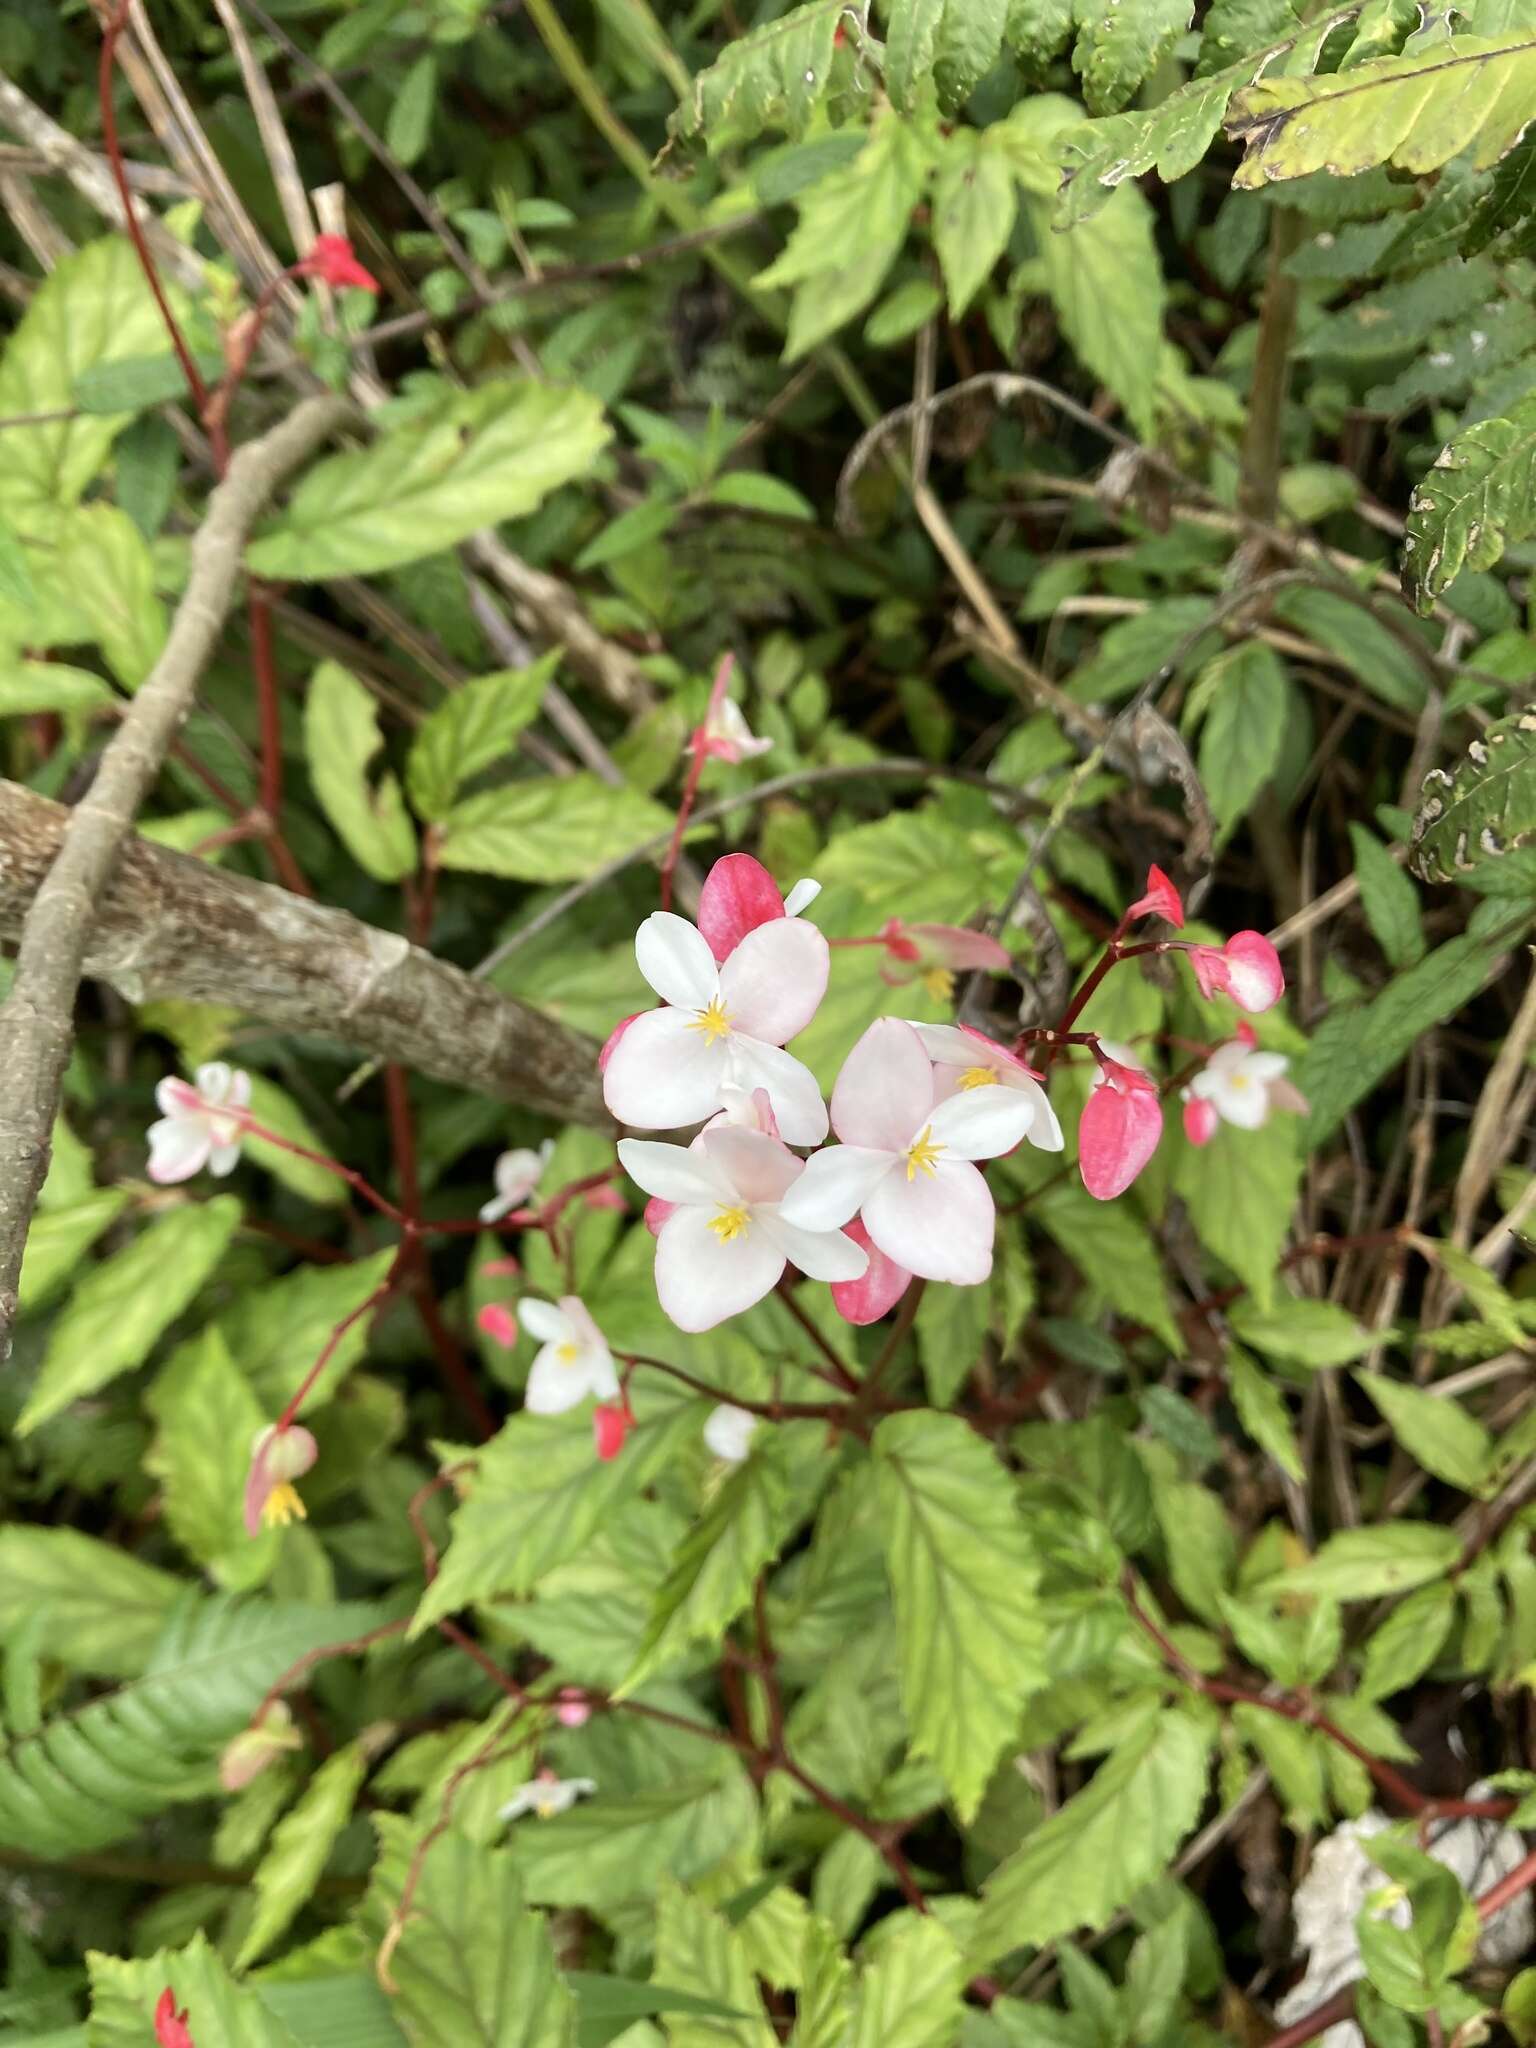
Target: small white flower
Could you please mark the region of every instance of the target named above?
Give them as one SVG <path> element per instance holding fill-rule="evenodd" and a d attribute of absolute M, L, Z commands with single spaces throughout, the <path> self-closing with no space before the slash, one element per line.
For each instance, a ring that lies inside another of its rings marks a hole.
<path fill-rule="evenodd" d="M 244 1126 L 241 1119 L 224 1112 L 246 1109 L 251 1095 L 250 1075 L 223 1062 L 209 1062 L 197 1068 L 194 1085 L 172 1076 L 161 1080 L 156 1089 L 156 1102 L 164 1115 L 147 1129 L 150 1154 L 147 1170 L 150 1179 L 161 1185 L 189 1180 L 206 1165 L 215 1177 L 229 1174 L 238 1161 Z"/>
<path fill-rule="evenodd" d="M 1188 1096 L 1210 1103 L 1222 1120 L 1237 1127 L 1252 1130 L 1262 1127 L 1276 1108 L 1304 1113 L 1309 1105 L 1292 1083 L 1283 1078 L 1290 1062 L 1281 1054 L 1259 1051 L 1240 1037 L 1220 1046 L 1189 1084 Z"/>
<path fill-rule="evenodd" d="M 492 1175 L 497 1195 L 478 1210 L 479 1221 L 491 1225 L 525 1203 L 536 1187 L 554 1150 L 554 1140 L 546 1139 L 537 1151 L 521 1149 L 504 1152 L 496 1160 Z"/>
<path fill-rule="evenodd" d="M 925 1024 L 909 1019 L 934 1067 L 938 1099 L 996 1084 L 1017 1091 L 1034 1104 L 1034 1115 L 1024 1135 L 1038 1149 L 1054 1152 L 1064 1149 L 1062 1131 L 1040 1077 L 1010 1051 L 967 1026 Z"/>
<path fill-rule="evenodd" d="M 552 1771 L 545 1771 L 516 1789 L 511 1798 L 499 1809 L 498 1818 L 504 1821 L 514 1820 L 531 1812 L 541 1819 L 549 1819 L 567 1811 L 583 1796 L 596 1791 L 596 1782 L 588 1778 L 561 1780 Z"/>
<path fill-rule="evenodd" d="M 729 696 L 722 696 L 717 703 L 713 700 L 697 739 L 705 754 L 733 764 L 762 755 L 771 749 L 773 740 L 752 735 L 741 708 Z"/>
<path fill-rule="evenodd" d="M 719 1404 L 711 1411 L 703 1431 L 704 1441 L 714 1455 L 729 1464 L 741 1464 L 748 1456 L 751 1439 L 758 1425 L 758 1418 L 750 1412 L 731 1404 Z"/>
<path fill-rule="evenodd" d="M 621 1390 L 609 1347 L 583 1303 L 576 1296 L 566 1296 L 557 1305 L 526 1297 L 517 1310 L 523 1327 L 542 1343 L 529 1373 L 524 1407 L 533 1414 L 550 1415 L 570 1410 L 590 1395 L 602 1399 L 617 1399 Z"/>

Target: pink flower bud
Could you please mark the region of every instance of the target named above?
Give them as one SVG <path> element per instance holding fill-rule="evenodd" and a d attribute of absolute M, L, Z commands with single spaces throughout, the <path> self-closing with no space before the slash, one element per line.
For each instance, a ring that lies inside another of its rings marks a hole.
<path fill-rule="evenodd" d="M 168 1985 L 162 1992 L 155 2009 L 155 2038 L 160 2048 L 196 2048 L 188 2025 L 187 2010 L 177 2011 L 173 1989 Z"/>
<path fill-rule="evenodd" d="M 557 1696 L 556 1719 L 564 1727 L 574 1729 L 583 1726 L 591 1717 L 592 1709 L 588 1697 L 581 1688 L 568 1686 L 561 1689 Z"/>
<path fill-rule="evenodd" d="M 598 1402 L 593 1411 L 594 1436 L 597 1456 L 601 1462 L 610 1462 L 619 1456 L 635 1419 L 626 1405 L 622 1407 Z"/>
<path fill-rule="evenodd" d="M 316 236 L 308 255 L 293 267 L 293 275 L 317 278 L 333 288 L 355 287 L 377 294 L 380 288 L 377 280 L 358 262 L 349 238 L 335 234 L 321 234 Z"/>
<path fill-rule="evenodd" d="M 628 1206 L 621 1191 L 615 1187 L 609 1185 L 591 1188 L 585 1192 L 584 1199 L 585 1206 L 593 1210 L 625 1213 Z"/>
<path fill-rule="evenodd" d="M 505 1304 L 487 1304 L 479 1310 L 476 1319 L 478 1330 L 494 1342 L 509 1349 L 516 1344 L 518 1332 L 516 1317 L 511 1307 Z"/>
<path fill-rule="evenodd" d="M 1184 1131 L 1190 1142 L 1197 1146 L 1205 1146 L 1214 1135 L 1220 1120 L 1216 1105 L 1205 1098 L 1192 1095 L 1185 1091 L 1182 1116 Z"/>
<path fill-rule="evenodd" d="M 1169 878 L 1155 863 L 1149 866 L 1145 894 L 1128 908 L 1126 915 L 1127 920 L 1147 915 L 1158 915 L 1176 928 L 1185 922 L 1185 912 L 1180 894 Z"/>
<path fill-rule="evenodd" d="M 728 854 L 713 863 L 702 887 L 697 918 L 698 927 L 718 962 L 725 961 L 750 931 L 786 916 L 783 897 L 768 871 L 749 854 Z"/>
<path fill-rule="evenodd" d="M 480 1269 L 483 1277 L 515 1276 L 521 1273 L 521 1264 L 514 1256 L 506 1255 L 489 1261 Z"/>
<path fill-rule="evenodd" d="M 831 1297 L 839 1316 L 851 1325 L 862 1326 L 879 1320 L 904 1294 L 913 1277 L 910 1271 L 895 1262 L 873 1244 L 861 1219 L 856 1217 L 842 1226 L 843 1234 L 866 1251 L 870 1260 L 866 1271 L 858 1280 L 831 1283 Z"/>
<path fill-rule="evenodd" d="M 1237 933 L 1221 948 L 1193 945 L 1186 950 L 1202 994 L 1208 998 L 1225 993 L 1242 1008 L 1253 1013 L 1261 1013 L 1278 1001 L 1285 988 L 1283 969 L 1276 949 L 1264 935 L 1252 930 Z"/>
<path fill-rule="evenodd" d="M 1101 1057 L 1101 1082 L 1091 1090 L 1079 1125 L 1079 1163 L 1082 1180 L 1089 1194 L 1100 1200 L 1114 1199 L 1133 1183 L 1155 1152 L 1162 1133 L 1163 1112 L 1156 1088 L 1146 1074 Z"/>

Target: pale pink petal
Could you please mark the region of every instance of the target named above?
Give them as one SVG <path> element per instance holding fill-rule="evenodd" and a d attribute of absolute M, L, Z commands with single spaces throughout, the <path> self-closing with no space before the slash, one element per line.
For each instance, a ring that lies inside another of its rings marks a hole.
<path fill-rule="evenodd" d="M 1269 1084 L 1269 1100 L 1272 1108 L 1303 1115 L 1308 1114 L 1311 1106 L 1309 1100 L 1292 1081 L 1284 1076 Z"/>
<path fill-rule="evenodd" d="M 1035 1093 L 994 1084 L 955 1094 L 935 1107 L 930 1122 L 931 1138 L 955 1157 L 972 1160 L 996 1157 L 1011 1151 L 1030 1130 L 1038 1110 Z"/>
<path fill-rule="evenodd" d="M 172 1184 L 187 1180 L 201 1170 L 211 1152 L 211 1139 L 204 1123 L 189 1118 L 169 1117 L 152 1123 L 147 1134 L 150 1150 L 147 1172 L 149 1179 L 158 1184 Z"/>
<path fill-rule="evenodd" d="M 189 1111 L 195 1112 L 201 1107 L 196 1090 L 187 1081 L 175 1076 L 163 1077 L 156 1085 L 155 1096 L 157 1106 L 165 1117 L 183 1116 Z"/>
<path fill-rule="evenodd" d="M 868 1270 L 868 1255 L 841 1230 L 815 1231 L 794 1225 L 784 1219 L 781 1212 L 770 1207 L 754 1213 L 754 1222 L 802 1273 L 815 1280 L 842 1283 L 857 1281 Z"/>
<path fill-rule="evenodd" d="M 730 1073 L 737 1084 L 754 1092 L 762 1088 L 767 1094 L 784 1143 L 800 1146 L 818 1145 L 826 1138 L 828 1126 L 827 1109 L 814 1075 L 799 1060 L 783 1049 L 749 1038 L 734 1035 L 729 1041 Z"/>
<path fill-rule="evenodd" d="M 609 1035 L 599 1053 L 597 1061 L 599 1072 L 605 1072 L 615 1050 L 629 1028 L 636 1020 L 638 1016 L 650 1013 L 642 1012 L 629 1015 L 620 1021 Z"/>
<path fill-rule="evenodd" d="M 1090 1092 L 1079 1127 L 1079 1161 L 1082 1180 L 1089 1193 L 1099 1200 L 1113 1199 L 1131 1185 L 1155 1152 L 1161 1134 L 1163 1118 L 1161 1104 L 1154 1089 L 1105 1085 Z"/>
<path fill-rule="evenodd" d="M 717 981 L 715 961 L 709 947 L 695 926 L 673 912 L 654 912 L 637 929 L 635 941 L 636 961 L 646 980 L 665 1001 L 681 1008 L 704 1010 L 715 996 Z"/>
<path fill-rule="evenodd" d="M 1222 1120 L 1238 1128 L 1256 1130 L 1265 1124 L 1269 1111 L 1269 1091 L 1244 1073 L 1213 1079 L 1201 1093 L 1217 1110 Z"/>
<path fill-rule="evenodd" d="M 653 1196 L 647 1203 L 644 1212 L 645 1227 L 653 1237 L 657 1236 L 662 1226 L 678 1205 Z"/>
<path fill-rule="evenodd" d="M 731 1404 L 719 1404 L 713 1409 L 704 1426 L 703 1436 L 705 1444 L 716 1456 L 730 1463 L 742 1463 L 749 1454 L 750 1441 L 758 1426 L 758 1416 Z"/>
<path fill-rule="evenodd" d="M 673 1129 L 701 1122 L 718 1108 L 721 1087 L 728 1078 L 726 1042 L 695 1028 L 686 1013 L 673 1007 L 646 1012 L 633 1021 L 613 1050 L 603 1077 L 605 1103 L 617 1120 L 636 1128 Z"/>
<path fill-rule="evenodd" d="M 1154 863 L 1149 867 L 1145 894 L 1128 908 L 1125 916 L 1129 919 L 1151 914 L 1161 917 L 1176 928 L 1185 922 L 1184 907 L 1179 893 L 1167 875 Z"/>
<path fill-rule="evenodd" d="M 1215 1103 L 1194 1094 L 1186 1094 L 1183 1106 L 1183 1127 L 1187 1138 L 1194 1145 L 1202 1147 L 1214 1136 L 1220 1119 Z"/>
<path fill-rule="evenodd" d="M 756 1304 L 773 1288 L 784 1271 L 785 1255 L 761 1228 L 752 1224 L 728 1243 L 710 1228 L 710 1218 L 699 1208 L 679 1208 L 663 1227 L 657 1242 L 655 1280 L 661 1307 L 678 1328 L 691 1333 L 704 1331 Z"/>
<path fill-rule="evenodd" d="M 906 1171 L 898 1153 L 840 1144 L 815 1153 L 779 1205 L 784 1220 L 811 1230 L 829 1230 L 841 1227 L 862 1208 L 877 1185 L 889 1173 Z"/>
<path fill-rule="evenodd" d="M 577 1341 L 582 1348 L 607 1353 L 606 1341 L 583 1301 L 576 1295 L 561 1296 L 558 1305 Z"/>
<path fill-rule="evenodd" d="M 828 943 L 818 927 L 802 919 L 779 918 L 747 934 L 718 971 L 723 1004 L 735 1031 L 780 1047 L 809 1023 L 825 994 L 830 966 Z"/>
<path fill-rule="evenodd" d="M 568 1319 L 562 1311 L 553 1304 L 535 1297 L 524 1297 L 520 1304 L 522 1322 L 528 1333 L 542 1343 L 562 1343 L 571 1341 L 573 1334 Z"/>
<path fill-rule="evenodd" d="M 948 1024 L 931 1024 L 905 1019 L 917 1035 L 929 1060 L 947 1067 L 964 1068 L 991 1063 L 975 1042 L 982 1034 L 969 1032 L 962 1027 Z M 1002 1049 L 989 1040 L 982 1039 L 980 1045 L 1000 1054 Z"/>
<path fill-rule="evenodd" d="M 916 923 L 907 927 L 908 931 L 922 940 L 924 953 L 952 971 L 976 968 L 1001 970 L 1011 965 L 1011 957 L 1007 948 L 996 939 L 982 932 L 942 924 Z"/>
<path fill-rule="evenodd" d="M 1036 1113 L 1027 1135 L 1030 1144 L 1035 1148 L 1054 1153 L 1064 1149 L 1064 1138 L 1061 1126 L 1046 1090 L 1038 1079 L 1023 1070 L 1005 1078 L 1006 1084 L 1031 1096 L 1036 1101 Z"/>
<path fill-rule="evenodd" d="M 862 1220 L 854 1219 L 845 1226 L 843 1234 L 868 1253 L 868 1268 L 862 1279 L 834 1283 L 831 1288 L 833 1303 L 839 1315 L 850 1324 L 861 1326 L 878 1321 L 901 1298 L 913 1277 L 912 1273 L 892 1260 L 871 1241 Z"/>
<path fill-rule="evenodd" d="M 198 1094 L 206 1104 L 222 1107 L 227 1103 L 234 1080 L 234 1071 L 227 1062 L 213 1061 L 198 1065 L 194 1076 Z"/>
<path fill-rule="evenodd" d="M 1239 1006 L 1251 1013 L 1261 1013 L 1276 1003 L 1284 992 L 1285 980 L 1280 958 L 1273 944 L 1260 932 L 1250 930 L 1237 933 L 1228 940 L 1224 950 L 1228 971 L 1228 991 Z"/>
<path fill-rule="evenodd" d="M 225 1177 L 234 1170 L 241 1157 L 241 1147 L 239 1141 L 225 1144 L 215 1144 L 210 1147 L 207 1170 L 215 1177 Z"/>
<path fill-rule="evenodd" d="M 618 1142 L 618 1158 L 628 1174 L 647 1194 L 675 1203 L 715 1206 L 735 1199 L 730 1181 L 714 1168 L 708 1156 L 687 1147 L 626 1138 Z"/>
<path fill-rule="evenodd" d="M 525 1392 L 525 1408 L 532 1414 L 551 1415 L 565 1412 L 579 1405 L 591 1391 L 586 1373 L 574 1362 L 560 1357 L 561 1345 L 547 1344 L 539 1351 L 531 1368 Z"/>
<path fill-rule="evenodd" d="M 831 1105 L 831 1124 L 844 1143 L 889 1152 L 903 1151 L 929 1118 L 935 1100 L 932 1069 L 922 1043 L 911 1026 L 895 1018 L 884 1018 L 871 1024 L 849 1053 L 834 1087 Z"/>
<path fill-rule="evenodd" d="M 716 1126 L 701 1134 L 702 1151 L 720 1180 L 733 1190 L 733 1198 L 749 1204 L 777 1203 L 803 1170 L 803 1163 L 781 1142 L 758 1131 L 728 1126 Z"/>
<path fill-rule="evenodd" d="M 1271 1052 L 1253 1052 L 1248 1053 L 1243 1070 L 1256 1082 L 1271 1084 L 1288 1070 L 1289 1063 L 1287 1056 Z"/>
<path fill-rule="evenodd" d="M 1187 955 L 1202 994 L 1207 1000 L 1230 991 L 1230 975 L 1226 958 L 1222 950 L 1202 945 L 1194 945 L 1187 948 Z"/>
<path fill-rule="evenodd" d="M 765 868 L 748 854 L 728 854 L 715 862 L 702 886 L 697 923 L 717 962 L 724 962 L 748 933 L 769 922 L 785 917 L 785 907 L 778 888 Z"/>
<path fill-rule="evenodd" d="M 940 1159 L 932 1175 L 918 1170 L 910 1181 L 902 1169 L 886 1174 L 864 1206 L 863 1220 L 876 1247 L 916 1275 L 961 1285 L 980 1284 L 991 1272 L 995 1211 L 991 1194 L 979 1170 L 965 1161 Z"/>
<path fill-rule="evenodd" d="M 251 1074 L 243 1070 L 235 1069 L 233 1076 L 233 1080 L 228 1099 L 228 1106 L 243 1109 L 249 1106 L 252 1088 Z"/>

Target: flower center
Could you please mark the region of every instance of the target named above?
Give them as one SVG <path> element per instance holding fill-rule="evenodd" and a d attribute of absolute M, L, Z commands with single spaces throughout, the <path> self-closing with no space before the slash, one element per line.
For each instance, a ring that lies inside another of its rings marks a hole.
<path fill-rule="evenodd" d="M 561 1809 L 559 1801 L 555 1798 L 547 1796 L 535 1802 L 535 1812 L 538 1818 L 546 1820 L 557 1816 Z"/>
<path fill-rule="evenodd" d="M 1234 1089 L 1246 1089 L 1252 1085 L 1252 1077 L 1244 1073 L 1239 1072 L 1229 1075 L 1227 1085 Z"/>
<path fill-rule="evenodd" d="M 561 1364 L 567 1367 L 573 1366 L 577 1362 L 579 1355 L 579 1347 L 573 1343 L 562 1343 L 557 1348 L 557 1356 Z"/>
<path fill-rule="evenodd" d="M 732 1028 L 731 1019 L 725 1010 L 721 996 L 715 995 L 705 1010 L 698 1013 L 686 1028 L 704 1033 L 708 1044 L 713 1045 L 718 1039 L 728 1036 Z"/>
<path fill-rule="evenodd" d="M 290 1482 L 281 1481 L 272 1488 L 262 1506 L 261 1517 L 264 1524 L 269 1527 L 285 1526 L 294 1521 L 307 1519 L 307 1512 L 298 1491 Z"/>
<path fill-rule="evenodd" d="M 914 1180 L 919 1170 L 933 1178 L 936 1174 L 936 1160 L 945 1147 L 942 1143 L 935 1143 L 931 1138 L 931 1125 L 925 1127 L 919 1138 L 906 1150 L 906 1176 L 909 1182 Z"/>
<path fill-rule="evenodd" d="M 934 966 L 923 972 L 920 978 L 925 989 L 935 1001 L 946 1003 L 952 1000 L 955 986 L 955 977 L 952 971 L 942 966 Z"/>
<path fill-rule="evenodd" d="M 962 1090 L 968 1091 L 997 1083 L 998 1077 L 996 1072 L 992 1067 L 979 1065 L 967 1070 L 959 1076 L 958 1087 Z"/>
<path fill-rule="evenodd" d="M 717 1237 L 723 1246 L 747 1234 L 749 1227 L 749 1214 L 746 1206 L 721 1207 L 707 1226 Z"/>

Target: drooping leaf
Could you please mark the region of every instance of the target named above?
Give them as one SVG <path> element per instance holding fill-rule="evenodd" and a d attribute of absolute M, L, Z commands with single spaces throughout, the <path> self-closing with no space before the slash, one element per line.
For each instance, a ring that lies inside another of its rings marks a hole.
<path fill-rule="evenodd" d="M 420 727 L 413 742 L 407 765 L 407 786 L 418 815 L 433 821 L 447 817 L 460 786 L 482 771 L 499 763 L 510 751 L 519 733 L 537 716 L 546 686 L 560 660 L 556 651 L 522 669 L 504 670 L 471 680 L 453 691 Z"/>
<path fill-rule="evenodd" d="M 307 1903 L 340 1832 L 347 1822 L 369 1766 L 366 1744 L 356 1740 L 333 1752 L 320 1766 L 292 1809 L 279 1821 L 252 1879 L 255 1907 L 237 1958 L 237 1967 L 244 1969 L 269 1949 Z"/>
<path fill-rule="evenodd" d="M 32 1220 L 24 1253 L 18 1292 L 21 1314 L 41 1309 L 79 1269 L 85 1253 L 128 1204 L 127 1192 L 117 1189 L 93 1189 L 75 1202 L 41 1211 Z M 0 683 L 0 704 L 3 704 L 3 683 Z"/>
<path fill-rule="evenodd" d="M 1258 1305 L 1267 1306 L 1273 1293 L 1277 1262 L 1288 1235 L 1302 1177 L 1303 1160 L 1296 1138 L 1296 1121 L 1288 1115 L 1275 1115 L 1258 1131 L 1239 1130 L 1223 1124 L 1204 1147 L 1182 1146 L 1176 1158 L 1173 1183 L 1185 1202 L 1194 1228 L 1203 1245 L 1245 1282 Z"/>
<path fill-rule="evenodd" d="M 387 771 L 373 783 L 368 768 L 383 744 L 374 698 L 350 672 L 334 661 L 325 661 L 315 671 L 305 697 L 305 749 L 311 781 L 325 814 L 356 862 L 379 881 L 398 881 L 413 871 L 416 863 L 416 838 L 395 776 Z"/>
<path fill-rule="evenodd" d="M 1356 1695 L 1370 1702 L 1380 1701 L 1416 1682 L 1436 1659 L 1451 1630 L 1457 1604 L 1456 1588 L 1448 1583 L 1431 1583 L 1412 1593 L 1391 1610 L 1367 1642 Z"/>
<path fill-rule="evenodd" d="M 1305 1470 L 1300 1449 L 1280 1387 L 1247 1355 L 1233 1346 L 1228 1353 L 1228 1383 L 1233 1403 L 1245 1431 L 1296 1482 L 1301 1483 Z"/>
<path fill-rule="evenodd" d="M 1536 834 L 1536 710 L 1523 710 L 1496 722 L 1477 737 L 1452 769 L 1433 768 L 1426 774 L 1413 826 L 1409 865 L 1423 880 L 1451 881 L 1526 845 Z"/>
<path fill-rule="evenodd" d="M 313 1365 L 322 1348 L 345 1321 L 347 1325 L 322 1374 L 298 1413 L 303 1415 L 331 1399 L 339 1382 L 364 1353 L 368 1339 L 368 1319 L 354 1315 L 382 1283 L 394 1260 L 394 1251 L 387 1247 L 359 1260 L 322 1266 L 304 1266 L 271 1283 L 246 1289 L 218 1319 L 216 1326 L 271 1417 L 275 1417 Z"/>
<path fill-rule="evenodd" d="M 1073 53 L 1073 65 L 1083 82 L 1083 96 L 1092 114 L 1110 115 L 1120 111 L 1189 25 L 1193 14 L 1192 0 L 1122 0 L 1118 6 L 1079 6 L 1079 33 Z"/>
<path fill-rule="evenodd" d="M 712 152 L 744 142 L 774 126 L 799 135 L 826 94 L 832 73 L 835 36 L 845 0 L 809 0 L 748 34 L 734 38 L 716 61 L 694 79 L 691 91 L 669 119 L 669 131 L 678 138 L 701 137 Z"/>
<path fill-rule="evenodd" d="M 1390 965 L 1397 969 L 1413 965 L 1424 953 L 1422 918 L 1418 895 L 1402 869 L 1367 827 L 1352 823 L 1350 833 L 1362 906 L 1370 927 Z"/>
<path fill-rule="evenodd" d="M 549 882 L 581 879 L 614 858 L 666 833 L 670 815 L 651 799 L 630 788 L 610 786 L 592 774 L 580 773 L 560 778 L 545 776 L 508 784 L 460 799 L 442 821 L 438 858 L 442 867 L 527 881 Z"/>

